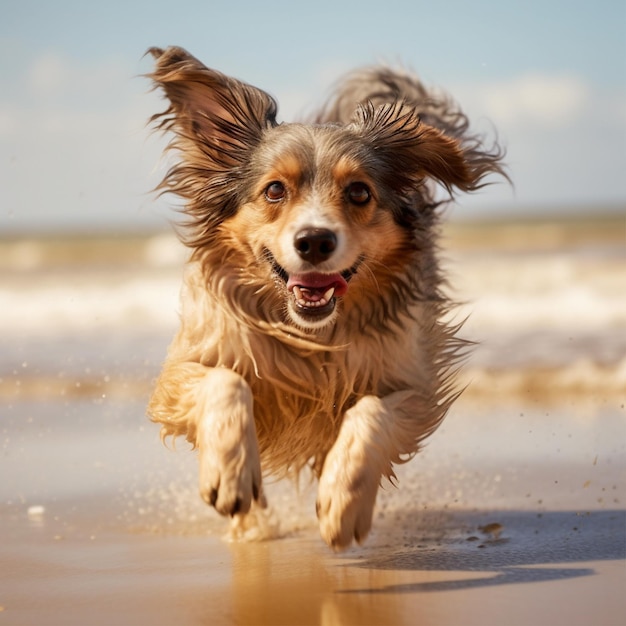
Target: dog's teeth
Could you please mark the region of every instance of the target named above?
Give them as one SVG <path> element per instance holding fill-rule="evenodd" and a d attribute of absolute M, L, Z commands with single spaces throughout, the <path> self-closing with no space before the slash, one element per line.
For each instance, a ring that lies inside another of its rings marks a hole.
<path fill-rule="evenodd" d="M 301 307 L 310 308 L 319 308 L 328 305 L 335 292 L 335 287 L 329 287 L 325 293 L 321 296 L 319 300 L 309 300 L 305 298 L 301 287 L 295 284 L 292 289 L 296 303 Z"/>
<path fill-rule="evenodd" d="M 328 289 L 324 294 L 322 298 L 325 302 L 326 305 L 329 302 L 333 295 L 335 290 L 334 286 Z"/>
<path fill-rule="evenodd" d="M 293 292 L 295 297 L 296 302 L 302 307 L 306 307 L 308 304 L 304 298 L 302 294 L 302 292 L 299 286 L 295 285 L 293 288 Z"/>

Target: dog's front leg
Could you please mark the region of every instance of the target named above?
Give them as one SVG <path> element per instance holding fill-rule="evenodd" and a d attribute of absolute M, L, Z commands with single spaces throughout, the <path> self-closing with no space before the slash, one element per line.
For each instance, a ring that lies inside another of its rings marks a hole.
<path fill-rule="evenodd" d="M 338 438 L 326 457 L 319 482 L 317 508 L 321 535 L 328 545 L 336 549 L 348 548 L 354 538 L 359 543 L 365 539 L 371 527 L 374 505 L 382 476 L 393 476 L 392 461 L 397 460 L 399 455 L 405 452 L 403 443 L 399 442 L 396 409 L 406 404 L 412 393 L 404 391 L 393 393 L 386 397 L 364 396 L 345 414 Z"/>
<path fill-rule="evenodd" d="M 243 378 L 230 370 L 221 368 L 208 369 L 197 390 L 196 423 L 196 444 L 199 450 L 199 487 L 202 498 L 221 514 L 232 515 L 249 512 L 253 498 L 263 506 L 265 502 L 262 492 L 262 477 L 254 418 L 252 392 Z"/>
<path fill-rule="evenodd" d="M 215 507 L 218 512 L 225 515 L 248 512 L 253 498 L 264 507 L 260 461 L 253 412 L 253 401 L 251 389 L 243 378 L 229 369 L 208 367 L 196 362 L 169 362 L 165 367 L 158 381 L 148 408 L 151 419 L 162 424 L 162 437 L 183 435 L 199 449 L 199 482 L 200 492 L 204 500 Z"/>

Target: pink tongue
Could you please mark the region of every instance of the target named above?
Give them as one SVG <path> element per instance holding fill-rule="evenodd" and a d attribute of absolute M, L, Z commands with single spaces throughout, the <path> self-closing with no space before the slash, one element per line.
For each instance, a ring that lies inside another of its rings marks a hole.
<path fill-rule="evenodd" d="M 318 290 L 322 292 L 326 291 L 331 287 L 335 288 L 334 296 L 342 296 L 348 291 L 348 282 L 339 274 L 326 274 L 311 272 L 302 274 L 296 274 L 290 275 L 287 284 L 287 288 L 291 291 L 294 286 L 311 290 Z"/>

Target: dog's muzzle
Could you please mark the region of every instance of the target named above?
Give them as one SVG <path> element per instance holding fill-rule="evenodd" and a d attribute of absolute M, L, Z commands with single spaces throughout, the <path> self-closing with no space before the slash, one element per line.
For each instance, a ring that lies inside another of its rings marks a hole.
<path fill-rule="evenodd" d="M 336 309 L 337 299 L 348 293 L 349 283 L 363 259 L 359 259 L 351 268 L 339 272 L 327 273 L 316 271 L 289 273 L 279 264 L 269 250 L 265 250 L 265 255 L 271 265 L 273 274 L 284 287 L 289 295 L 288 305 L 291 316 L 297 321 L 306 326 L 318 326 L 325 323 Z M 315 266 L 329 259 L 336 247 L 337 240 L 333 232 L 325 229 L 306 229 L 297 234 L 294 240 L 294 247 L 302 259 Z"/>

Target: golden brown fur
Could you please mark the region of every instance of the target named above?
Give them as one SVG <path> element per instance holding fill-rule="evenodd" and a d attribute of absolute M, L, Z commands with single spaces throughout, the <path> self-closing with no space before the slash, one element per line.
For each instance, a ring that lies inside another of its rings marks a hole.
<path fill-rule="evenodd" d="M 498 149 L 486 150 L 479 138 L 469 135 L 467 118 L 445 98 L 430 95 L 414 77 L 382 68 L 367 69 L 347 79 L 327 106 L 308 124 L 277 124 L 275 101 L 263 92 L 207 68 L 181 48 L 151 49 L 157 65 L 150 78 L 168 95 L 170 108 L 152 119 L 160 129 L 171 132 L 178 161 L 166 175 L 160 188 L 182 197 L 187 218 L 180 237 L 192 249 L 182 291 L 181 327 L 173 342 L 149 406 L 150 417 L 162 425 L 162 437 L 184 435 L 200 451 L 200 491 L 222 514 L 246 514 L 254 500 L 263 503 L 261 473 L 295 473 L 310 464 L 320 480 L 318 506 L 322 536 L 337 549 L 364 538 L 368 531 L 380 476 L 393 477 L 393 464 L 406 461 L 438 426 L 457 394 L 452 379 L 465 344 L 443 319 L 449 310 L 436 257 L 437 211 L 436 184 L 447 190 L 475 191 L 489 172 L 502 173 Z"/>

